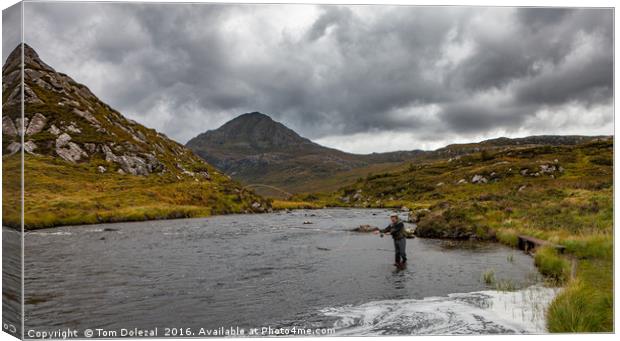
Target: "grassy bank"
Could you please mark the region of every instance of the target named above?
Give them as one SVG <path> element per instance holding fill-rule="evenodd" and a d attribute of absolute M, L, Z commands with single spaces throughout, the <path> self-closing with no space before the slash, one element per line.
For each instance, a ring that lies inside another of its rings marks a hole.
<path fill-rule="evenodd" d="M 25 164 L 25 212 L 24 223 L 27 229 L 34 229 L 65 225 L 88 224 L 112 222 L 198 217 L 220 214 L 249 212 L 255 210 L 251 205 L 257 201 L 265 208 L 269 204 L 252 192 L 243 189 L 223 175 L 214 175 L 211 180 L 197 181 L 190 177 L 178 179 L 174 176 L 162 176 L 154 174 L 147 176 L 137 176 L 108 173 L 102 174 L 96 171 L 96 165 L 90 163 L 73 165 L 53 158 L 41 156 L 27 156 Z M 20 184 L 13 177 L 5 176 L 3 180 L 3 225 L 20 226 L 19 198 Z M 20 163 L 18 155 L 3 158 L 3 173 L 8 174 L 19 174 Z"/>
<path fill-rule="evenodd" d="M 612 331 L 613 305 L 613 141 L 607 140 L 572 146 L 523 147 L 474 153 L 463 157 L 417 164 L 391 172 L 371 174 L 335 192 L 296 196 L 296 200 L 315 202 L 319 205 L 361 207 L 406 207 L 411 210 L 410 218 L 418 224 L 416 233 L 423 237 L 463 239 L 497 240 L 507 245 L 516 246 L 518 235 L 523 234 L 566 246 L 565 254 L 559 255 L 548 249 L 537 250 L 536 262 L 541 272 L 550 280 L 565 286 L 548 311 L 549 330 L 553 332 L 596 331 Z"/>

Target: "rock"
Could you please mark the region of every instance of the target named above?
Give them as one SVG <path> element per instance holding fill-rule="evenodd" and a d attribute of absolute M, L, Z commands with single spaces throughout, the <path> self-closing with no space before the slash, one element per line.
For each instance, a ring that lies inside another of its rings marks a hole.
<path fill-rule="evenodd" d="M 343 196 L 345 197 L 341 197 L 340 200 L 345 203 L 349 203 L 350 201 L 350 197 L 348 196 Z"/>
<path fill-rule="evenodd" d="M 471 182 L 477 184 L 483 183 L 487 183 L 489 181 L 484 176 L 475 174 L 477 175 L 475 175 L 472 177 Z"/>
<path fill-rule="evenodd" d="M 83 145 L 86 150 L 87 151 L 92 154 L 96 152 L 97 146 L 95 143 L 84 143 Z"/>
<path fill-rule="evenodd" d="M 444 186 L 444 182 L 440 182 L 436 184 L 436 187 L 439 187 Z"/>
<path fill-rule="evenodd" d="M 457 183 L 457 185 L 460 184 L 464 184 L 469 183 L 464 179 L 460 179 Z"/>
<path fill-rule="evenodd" d="M 123 172 L 123 169 L 119 169 L 118 168 L 117 173 L 122 175 L 126 174 L 124 170 Z"/>
<path fill-rule="evenodd" d="M 523 176 L 527 176 L 529 172 L 529 169 L 522 169 L 520 172 L 521 175 Z"/>
<path fill-rule="evenodd" d="M 107 145 L 102 145 L 102 152 L 104 153 L 105 159 L 105 160 L 109 162 L 113 162 L 117 163 L 119 160 L 119 158 L 112 152 L 111 148 Z"/>
<path fill-rule="evenodd" d="M 42 131 L 45 126 L 47 122 L 47 118 L 41 114 L 36 112 L 30 121 L 30 122 L 26 131 L 26 135 L 33 135 L 38 133 Z"/>
<path fill-rule="evenodd" d="M 50 128 L 48 130 L 50 133 L 56 136 L 57 136 L 61 133 L 60 129 L 59 129 L 54 125 L 52 124 Z"/>
<path fill-rule="evenodd" d="M 415 238 L 415 230 L 417 227 L 416 223 L 415 225 L 414 223 L 412 227 L 410 227 L 406 226 L 403 231 L 404 236 L 409 239 L 411 239 Z"/>
<path fill-rule="evenodd" d="M 144 159 L 137 156 L 131 155 L 123 155 L 118 158 L 118 162 L 122 169 L 126 172 L 133 175 L 148 175 L 149 173 L 147 164 Z"/>
<path fill-rule="evenodd" d="M 82 132 L 81 129 L 80 129 L 74 125 L 74 122 L 72 122 L 72 123 L 64 128 L 65 130 L 73 133 L 80 134 Z"/>
<path fill-rule="evenodd" d="M 102 173 L 106 172 L 107 169 L 103 166 L 98 166 L 97 169 L 99 173 Z"/>
<path fill-rule="evenodd" d="M 88 111 L 83 111 L 76 108 L 75 108 L 71 111 L 75 114 L 83 118 L 94 126 L 99 127 L 100 127 L 100 124 L 98 120 L 93 116 L 93 114 Z"/>
<path fill-rule="evenodd" d="M 258 202 L 253 202 L 251 206 L 254 209 L 259 209 L 261 206 L 262 205 Z"/>
<path fill-rule="evenodd" d="M 56 148 L 60 148 L 65 146 L 71 139 L 70 135 L 66 134 L 68 133 L 64 133 L 57 137 L 57 138 L 55 142 Z"/>
<path fill-rule="evenodd" d="M 523 185 L 518 188 L 518 192 L 521 192 L 527 188 L 527 186 L 525 185 Z"/>
<path fill-rule="evenodd" d="M 34 151 L 37 147 L 37 145 L 32 141 L 28 141 L 24 143 L 24 151 L 30 154 L 35 154 Z"/>
<path fill-rule="evenodd" d="M 431 212 L 429 209 L 423 208 L 425 209 L 418 209 L 410 212 L 409 215 L 409 222 L 414 223 L 416 223 L 420 221 L 422 217 L 423 217 L 430 213 Z"/>
<path fill-rule="evenodd" d="M 307 220 L 302 223 L 304 224 L 314 224 L 310 221 L 307 221 Z"/>
<path fill-rule="evenodd" d="M 372 232 L 381 230 L 378 227 L 365 224 L 364 225 L 360 225 L 359 227 L 352 229 L 352 231 L 357 232 L 369 233 Z"/>
<path fill-rule="evenodd" d="M 57 142 L 56 153 L 62 158 L 67 161 L 74 163 L 80 160 L 84 157 L 88 156 L 76 143 L 72 142 L 66 142 L 63 146 L 59 147 L 58 144 L 58 139 Z M 67 134 L 62 134 L 65 135 Z"/>
<path fill-rule="evenodd" d="M 24 102 L 30 104 L 43 104 L 44 102 L 40 99 L 38 97 L 34 91 L 28 86 L 25 83 L 23 87 L 24 91 Z"/>
<path fill-rule="evenodd" d="M 408 207 L 404 206 L 402 206 L 400 210 L 403 212 L 409 212 L 410 210 Z"/>
<path fill-rule="evenodd" d="M 359 201 L 362 197 L 361 193 L 359 192 L 357 192 L 353 197 L 353 198 L 355 201 Z"/>
<path fill-rule="evenodd" d="M 210 174 L 206 171 L 199 171 L 201 172 L 197 172 L 196 174 L 202 177 L 207 180 L 211 180 L 211 178 Z"/>
<path fill-rule="evenodd" d="M 7 116 L 3 116 L 2 119 L 2 131 L 3 135 L 8 136 L 17 136 L 18 132 L 11 118 Z"/>
<path fill-rule="evenodd" d="M 8 155 L 12 155 L 18 152 L 21 148 L 21 143 L 15 142 L 11 142 L 7 147 Z"/>
<path fill-rule="evenodd" d="M 16 126 L 18 134 L 18 135 L 22 135 L 24 130 L 23 129 L 28 126 L 29 119 L 26 117 L 25 116 L 22 122 L 22 118 L 18 118 L 14 121 L 16 121 Z"/>

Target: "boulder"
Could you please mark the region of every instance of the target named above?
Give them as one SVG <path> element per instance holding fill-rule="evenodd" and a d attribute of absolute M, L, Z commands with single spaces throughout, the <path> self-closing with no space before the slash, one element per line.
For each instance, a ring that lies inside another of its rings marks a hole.
<path fill-rule="evenodd" d="M 97 169 L 99 173 L 103 173 L 107 171 L 107 169 L 103 166 L 98 166 Z"/>
<path fill-rule="evenodd" d="M 28 141 L 24 143 L 24 151 L 30 154 L 35 154 L 34 151 L 37 147 L 37 145 L 32 141 Z"/>
<path fill-rule="evenodd" d="M 18 118 L 14 121 L 16 121 L 16 126 L 18 134 L 18 135 L 22 135 L 24 130 L 23 129 L 28 126 L 29 120 L 27 117 L 24 117 L 22 122 L 22 118 Z"/>
<path fill-rule="evenodd" d="M 475 184 L 487 183 L 488 181 L 488 179 L 481 175 L 480 175 L 477 174 L 472 177 L 471 182 Z"/>
<path fill-rule="evenodd" d="M 409 215 L 409 222 L 414 223 L 415 223 L 419 222 L 421 218 L 427 215 L 431 212 L 429 209 L 425 208 L 421 209 L 418 209 L 410 212 Z"/>
<path fill-rule="evenodd" d="M 2 131 L 3 135 L 8 136 L 17 136 L 18 132 L 11 118 L 7 116 L 3 116 L 2 119 Z"/>
<path fill-rule="evenodd" d="M 80 160 L 84 157 L 89 156 L 75 143 L 69 141 L 63 144 L 59 148 L 58 143 L 58 139 L 57 142 L 56 153 L 62 158 L 67 161 L 74 163 Z M 62 135 L 67 135 L 66 133 Z"/>
<path fill-rule="evenodd" d="M 45 126 L 47 122 L 47 118 L 41 114 L 40 113 L 36 113 L 31 119 L 27 129 L 26 130 L 26 135 L 33 135 L 38 133 L 42 131 Z"/>
<path fill-rule="evenodd" d="M 66 134 L 68 133 L 64 133 L 57 137 L 57 138 L 55 142 L 56 148 L 60 148 L 63 147 L 68 144 L 71 139 L 70 135 Z"/>
<path fill-rule="evenodd" d="M 52 124 L 48 130 L 50 133 L 56 136 L 57 136 L 61 133 L 60 129 L 56 127 L 56 126 Z"/>
<path fill-rule="evenodd" d="M 99 127 L 100 125 L 99 121 L 93 116 L 93 114 L 88 111 L 83 111 L 76 108 L 75 108 L 71 111 L 75 114 L 83 118 L 94 126 Z"/>
<path fill-rule="evenodd" d="M 97 145 L 94 143 L 84 143 L 83 145 L 87 152 L 91 153 L 91 154 L 95 153 L 97 149 Z"/>
<path fill-rule="evenodd" d="M 8 155 L 12 155 L 18 152 L 21 148 L 21 143 L 15 142 L 11 142 L 7 147 Z"/>
<path fill-rule="evenodd" d="M 357 232 L 369 233 L 380 230 L 378 227 L 365 224 L 364 225 L 360 225 L 359 227 L 352 229 L 352 231 Z"/>
<path fill-rule="evenodd" d="M 65 130 L 74 133 L 79 134 L 83 131 L 77 127 L 76 127 L 74 122 L 70 122 L 72 123 L 65 127 L 64 128 Z"/>

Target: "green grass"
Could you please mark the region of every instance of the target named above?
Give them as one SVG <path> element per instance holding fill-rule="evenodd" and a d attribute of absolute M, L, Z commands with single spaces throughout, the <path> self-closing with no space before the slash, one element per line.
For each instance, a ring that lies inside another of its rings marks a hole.
<path fill-rule="evenodd" d="M 492 269 L 490 269 L 483 272 L 482 276 L 482 280 L 485 284 L 490 285 L 494 284 L 495 282 L 495 271 Z"/>
<path fill-rule="evenodd" d="M 559 283 L 563 283 L 571 277 L 571 265 L 569 261 L 563 257 L 559 255 L 556 249 L 551 247 L 543 247 L 536 251 L 534 258 L 535 264 L 541 273 L 547 277 L 556 281 Z"/>
<path fill-rule="evenodd" d="M 608 332 L 613 331 L 613 264 L 610 260 L 579 261 L 576 279 L 571 281 L 567 286 L 555 299 L 549 307 L 547 325 L 550 332 Z"/>
<path fill-rule="evenodd" d="M 26 229 L 34 229 L 65 225 L 88 224 L 111 222 L 198 217 L 220 214 L 249 212 L 255 210 L 250 206 L 255 202 L 260 202 L 264 208 L 270 205 L 252 192 L 244 189 L 224 176 L 213 174 L 212 180 L 196 181 L 192 178 L 181 179 L 171 176 L 162 176 L 154 174 L 147 176 L 122 175 L 114 173 L 99 174 L 91 163 L 72 165 L 64 161 L 42 156 L 27 156 L 25 164 L 25 207 L 24 222 Z M 10 226 L 20 226 L 19 200 L 19 183 L 14 176 L 4 176 L 3 181 L 3 224 Z M 3 157 L 3 174 L 19 174 L 19 157 Z"/>

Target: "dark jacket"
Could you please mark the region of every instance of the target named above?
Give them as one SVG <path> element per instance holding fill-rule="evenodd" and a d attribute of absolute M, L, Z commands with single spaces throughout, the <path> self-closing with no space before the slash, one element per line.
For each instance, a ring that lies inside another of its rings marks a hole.
<path fill-rule="evenodd" d="M 388 225 L 385 229 L 379 231 L 382 233 L 385 233 L 390 232 L 392 236 L 393 239 L 398 240 L 404 238 L 405 238 L 405 227 L 402 221 L 396 222 L 398 223 Z"/>

